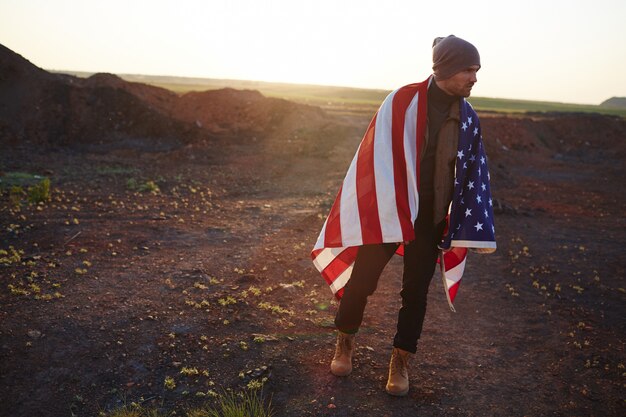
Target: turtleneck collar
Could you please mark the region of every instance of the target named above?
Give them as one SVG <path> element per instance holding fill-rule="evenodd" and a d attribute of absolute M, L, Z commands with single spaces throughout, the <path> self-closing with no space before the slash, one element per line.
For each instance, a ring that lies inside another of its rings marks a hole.
<path fill-rule="evenodd" d="M 428 91 L 428 96 L 429 104 L 435 107 L 440 110 L 447 110 L 454 102 L 458 102 L 461 97 L 449 95 L 445 92 L 436 84 L 435 80 L 433 80 L 430 85 Z"/>

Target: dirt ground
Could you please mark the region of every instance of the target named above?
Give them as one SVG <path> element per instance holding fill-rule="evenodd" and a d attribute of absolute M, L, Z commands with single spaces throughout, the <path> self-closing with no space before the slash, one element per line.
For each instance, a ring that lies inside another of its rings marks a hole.
<path fill-rule="evenodd" d="M 619 119 L 582 115 L 508 117 L 483 113 L 483 129 L 491 162 L 494 195 L 498 202 L 496 226 L 499 249 L 494 255 L 472 255 L 456 304 L 457 314 L 449 312 L 438 274 L 433 280 L 424 332 L 410 370 L 411 390 L 406 398 L 393 398 L 383 392 L 399 300 L 400 258 L 391 261 L 374 296 L 370 299 L 358 344 L 353 375 L 337 379 L 328 371 L 334 343 L 332 321 L 336 308 L 327 287 L 310 262 L 309 253 L 369 117 L 339 117 L 303 139 L 217 138 L 210 142 L 154 153 L 130 146 L 106 151 L 65 148 L 48 149 L 16 146 L 1 155 L 3 172 L 27 172 L 51 176 L 53 186 L 51 203 L 12 210 L 7 192 L 1 196 L 1 248 L 8 252 L 0 268 L 0 400 L 2 416 L 93 416 L 132 401 L 182 415 L 187 407 L 198 405 L 229 388 L 238 390 L 264 383 L 263 394 L 272 401 L 276 416 L 616 416 L 624 414 L 625 359 L 624 354 L 625 309 L 624 276 L 624 195 L 617 186 L 624 176 L 623 158 L 625 123 Z M 159 193 L 134 189 L 150 180 L 158 185 Z M 555 134 L 554 126 L 571 127 L 580 137 L 568 132 Z M 20 252 L 11 260 L 11 247 Z"/>
<path fill-rule="evenodd" d="M 626 360 L 624 356 L 626 299 L 623 245 L 626 241 L 625 198 L 618 184 L 624 180 L 626 121 L 613 117 L 581 114 L 508 116 L 480 113 L 490 165 L 496 208 L 497 253 L 470 256 L 454 313 L 448 309 L 438 272 L 433 281 L 423 335 L 410 369 L 411 389 L 406 398 L 391 398 L 384 391 L 399 299 L 401 259 L 392 259 L 367 307 L 364 325 L 358 336 L 354 373 L 346 378 L 335 378 L 328 370 L 334 347 L 333 319 L 337 305 L 310 260 L 310 252 L 371 114 L 331 113 L 278 100 L 266 101 L 256 93 L 226 90 L 212 95 L 193 95 L 175 105 L 176 121 L 165 120 L 158 100 L 179 100 L 147 87 L 128 93 L 125 85 L 109 91 L 110 104 L 123 98 L 143 124 L 102 117 L 98 100 L 91 111 L 100 121 L 92 130 L 75 130 L 72 137 L 120 128 L 138 136 L 116 135 L 101 142 L 53 144 L 24 140 L 29 131 L 15 133 L 20 123 L 7 116 L 3 132 L 13 132 L 0 153 L 0 181 L 16 171 L 50 177 L 52 184 L 50 203 L 17 207 L 5 188 L 0 197 L 0 400 L 0 416 L 93 416 L 134 401 L 178 416 L 230 389 L 237 391 L 260 387 L 278 416 L 616 416 L 626 415 Z M 157 120 L 170 135 L 185 121 L 200 129 L 185 139 L 154 147 L 150 120 Z M 214 105 L 212 115 L 223 112 L 223 118 L 193 116 L 216 96 L 232 100 L 232 107 Z M 92 106 L 91 89 L 60 94 Z M 102 75 L 88 82 L 102 89 L 119 81 Z M 36 132 L 47 132 L 46 125 L 36 125 Z"/>

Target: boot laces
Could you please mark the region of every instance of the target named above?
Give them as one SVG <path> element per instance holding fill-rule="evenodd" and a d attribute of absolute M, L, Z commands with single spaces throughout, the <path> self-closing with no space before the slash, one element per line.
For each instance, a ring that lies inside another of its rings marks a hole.
<path fill-rule="evenodd" d="M 404 376 L 408 375 L 407 369 L 408 365 L 408 355 L 403 355 L 398 351 L 394 351 L 392 356 L 391 365 L 391 374 L 401 373 L 403 377 Z"/>
<path fill-rule="evenodd" d="M 348 336 L 341 335 L 338 339 L 336 344 L 336 348 L 335 357 L 338 357 L 343 355 L 344 354 L 348 354 L 352 349 L 352 338 Z"/>

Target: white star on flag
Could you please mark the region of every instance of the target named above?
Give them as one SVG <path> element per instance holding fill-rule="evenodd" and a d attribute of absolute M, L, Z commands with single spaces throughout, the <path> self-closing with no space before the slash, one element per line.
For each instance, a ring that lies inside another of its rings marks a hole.
<path fill-rule="evenodd" d="M 486 184 L 484 183 L 481 184 L 481 189 L 482 191 L 486 191 Z"/>
<path fill-rule="evenodd" d="M 477 195 L 476 197 L 477 203 L 482 203 L 482 200 L 480 195 Z"/>
<path fill-rule="evenodd" d="M 473 131 L 473 135 L 476 136 L 478 133 L 478 129 L 476 126 Z"/>
<path fill-rule="evenodd" d="M 465 217 L 471 216 L 471 212 L 472 210 L 468 208 L 469 209 L 466 209 L 465 213 Z"/>
<path fill-rule="evenodd" d="M 476 228 L 476 231 L 482 230 L 483 224 L 479 222 L 478 221 L 476 225 L 473 226 Z"/>
<path fill-rule="evenodd" d="M 462 126 L 461 128 L 465 131 L 466 131 L 468 127 L 466 123 L 467 122 L 463 122 Z"/>
<path fill-rule="evenodd" d="M 473 122 L 472 117 L 469 117 L 468 115 L 468 124 L 471 126 Z"/>
<path fill-rule="evenodd" d="M 470 190 L 474 188 L 474 183 L 473 181 L 469 181 L 468 185 L 467 186 L 469 190 L 470 188 Z"/>
<path fill-rule="evenodd" d="M 462 149 L 461 151 L 458 151 L 457 156 L 460 159 L 462 159 L 464 156 Z"/>

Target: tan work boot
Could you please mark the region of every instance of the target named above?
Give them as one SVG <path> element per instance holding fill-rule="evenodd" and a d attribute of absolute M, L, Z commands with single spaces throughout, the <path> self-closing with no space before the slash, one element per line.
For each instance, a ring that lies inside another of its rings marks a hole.
<path fill-rule="evenodd" d="M 405 396 L 409 390 L 408 361 L 411 353 L 394 347 L 392 352 L 389 369 L 389 375 L 386 387 L 386 392 L 391 395 L 398 396 Z"/>
<path fill-rule="evenodd" d="M 352 371 L 352 356 L 354 348 L 354 342 L 355 334 L 349 334 L 338 331 L 335 353 L 331 363 L 331 372 L 337 376 L 348 376 Z"/>

